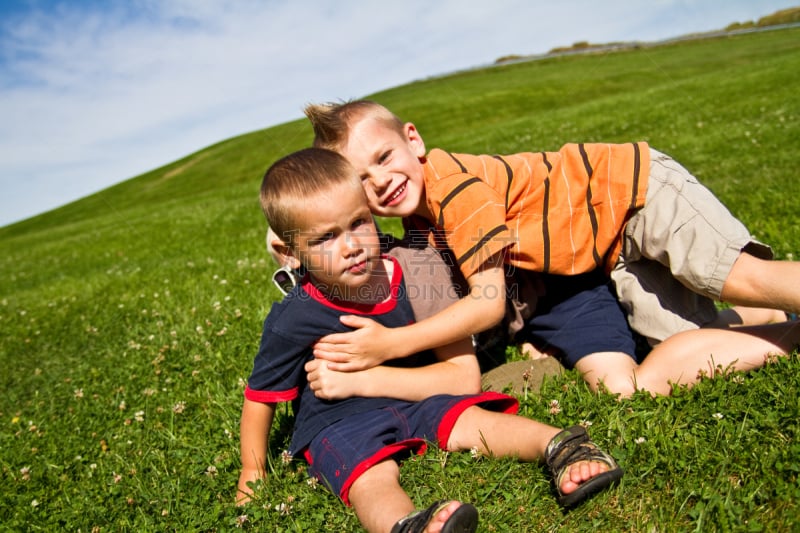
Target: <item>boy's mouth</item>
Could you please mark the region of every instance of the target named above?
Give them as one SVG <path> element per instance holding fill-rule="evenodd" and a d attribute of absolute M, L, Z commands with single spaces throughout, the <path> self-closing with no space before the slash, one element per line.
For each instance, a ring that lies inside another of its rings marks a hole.
<path fill-rule="evenodd" d="M 355 274 L 361 274 L 367 271 L 367 260 L 362 260 L 350 266 L 346 269 L 348 273 Z"/>
<path fill-rule="evenodd" d="M 404 180 L 398 188 L 396 189 L 384 200 L 383 205 L 386 206 L 390 206 L 396 202 L 398 198 L 402 196 L 406 191 L 407 187 L 408 180 Z"/>

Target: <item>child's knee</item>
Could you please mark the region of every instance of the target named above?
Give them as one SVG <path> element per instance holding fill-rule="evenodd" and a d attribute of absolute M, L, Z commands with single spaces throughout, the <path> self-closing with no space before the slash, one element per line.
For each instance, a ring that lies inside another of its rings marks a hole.
<path fill-rule="evenodd" d="M 578 361 L 575 366 L 589 386 L 594 391 L 606 391 L 612 394 L 619 394 L 624 397 L 630 396 L 637 390 L 636 373 L 639 367 L 633 358 L 627 354 L 620 352 L 602 352 L 588 355 Z"/>

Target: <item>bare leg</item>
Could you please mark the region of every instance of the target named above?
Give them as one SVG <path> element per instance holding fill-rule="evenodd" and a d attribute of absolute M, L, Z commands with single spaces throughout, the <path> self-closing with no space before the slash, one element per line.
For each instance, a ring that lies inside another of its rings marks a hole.
<path fill-rule="evenodd" d="M 396 462 L 392 460 L 384 460 L 365 471 L 352 485 L 349 494 L 350 501 L 363 527 L 371 533 L 388 532 L 397 521 L 411 512 L 415 509 L 414 504 L 399 484 L 399 468 Z"/>
<path fill-rule="evenodd" d="M 795 322 L 782 323 L 756 326 L 748 326 L 730 329 L 707 329 L 684 332 L 669 338 L 659 345 L 645 360 L 640 366 L 637 374 L 640 387 L 655 393 L 663 393 L 665 379 L 672 384 L 691 385 L 695 383 L 704 375 L 712 376 L 719 370 L 749 371 L 763 366 L 770 355 L 785 356 L 800 343 L 800 324 Z"/>
<path fill-rule="evenodd" d="M 415 510 L 414 504 L 399 484 L 399 467 L 395 461 L 388 459 L 377 464 L 365 471 L 353 484 L 349 493 L 350 501 L 363 527 L 370 533 L 388 533 L 397 521 L 406 516 Z M 439 533 L 449 517 L 462 503 L 453 501 L 433 518 L 427 527 L 427 533 Z"/>
<path fill-rule="evenodd" d="M 774 308 L 793 313 L 800 313 L 800 262 L 762 260 L 743 252 L 734 264 L 726 280 L 721 293 L 721 300 L 735 304 L 750 307 L 765 307 Z"/>
<path fill-rule="evenodd" d="M 598 391 L 602 387 L 614 394 L 619 394 L 627 398 L 637 390 L 637 379 L 638 365 L 633 358 L 623 352 L 599 352 L 581 358 L 575 366 L 592 391 Z M 662 345 L 665 341 L 656 346 L 649 354 L 648 359 Z M 664 394 L 668 394 L 670 390 L 667 390 Z"/>
<path fill-rule="evenodd" d="M 757 308 L 738 306 L 720 311 L 716 320 L 703 326 L 706 328 L 723 328 L 735 326 L 745 326 L 760 325 L 787 321 L 787 317 L 785 312 L 777 309 Z"/>
<path fill-rule="evenodd" d="M 503 457 L 515 457 L 524 462 L 538 462 L 543 460 L 547 445 L 560 430 L 537 421 L 520 416 L 489 411 L 474 406 L 465 410 L 458 419 L 452 430 L 447 446 L 449 450 L 468 450 L 476 448 L 481 454 Z M 581 461 L 571 466 L 569 475 L 564 478 L 561 488 L 563 493 L 568 494 L 574 491 L 582 483 L 601 473 L 608 471 L 608 465 L 595 461 Z"/>
<path fill-rule="evenodd" d="M 640 366 L 629 357 L 617 353 L 593 354 L 580 360 L 576 366 L 590 386 L 596 391 L 601 380 L 609 391 L 628 398 L 637 388 L 655 394 L 670 394 L 673 384 L 692 385 L 704 375 L 712 376 L 720 369 L 746 371 L 762 367 L 770 355 L 785 356 L 800 343 L 800 322 L 783 322 L 782 323 L 726 329 L 702 329 L 683 332 L 670 337 L 655 347 Z"/>

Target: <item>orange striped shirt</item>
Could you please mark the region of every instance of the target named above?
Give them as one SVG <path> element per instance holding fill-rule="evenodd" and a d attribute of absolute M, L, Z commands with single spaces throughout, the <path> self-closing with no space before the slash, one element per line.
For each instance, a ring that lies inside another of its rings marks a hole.
<path fill-rule="evenodd" d="M 452 251 L 463 274 L 468 278 L 492 255 L 505 249 L 505 263 L 529 270 L 564 275 L 574 275 L 602 268 L 609 272 L 619 256 L 622 244 L 622 231 L 630 215 L 644 204 L 650 163 L 649 148 L 645 142 L 626 144 L 567 144 L 557 152 L 523 153 L 500 156 L 455 154 L 436 149 L 431 150 L 424 165 L 426 200 L 435 218 L 433 233 L 428 235 L 429 223 L 411 219 L 407 221 L 407 231 L 423 229 L 432 245 Z"/>

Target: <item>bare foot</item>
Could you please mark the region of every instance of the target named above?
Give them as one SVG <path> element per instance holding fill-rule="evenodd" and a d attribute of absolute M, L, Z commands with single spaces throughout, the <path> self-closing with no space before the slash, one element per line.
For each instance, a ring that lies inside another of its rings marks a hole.
<path fill-rule="evenodd" d="M 560 489 L 563 494 L 568 494 L 573 492 L 583 483 L 600 474 L 609 470 L 609 466 L 605 463 L 596 461 L 581 461 L 570 466 L 567 475 L 563 476 Z"/>
<path fill-rule="evenodd" d="M 520 353 L 528 359 L 533 360 L 545 358 L 549 355 L 541 351 L 529 342 L 524 342 L 518 345 L 518 349 L 520 350 Z"/>

